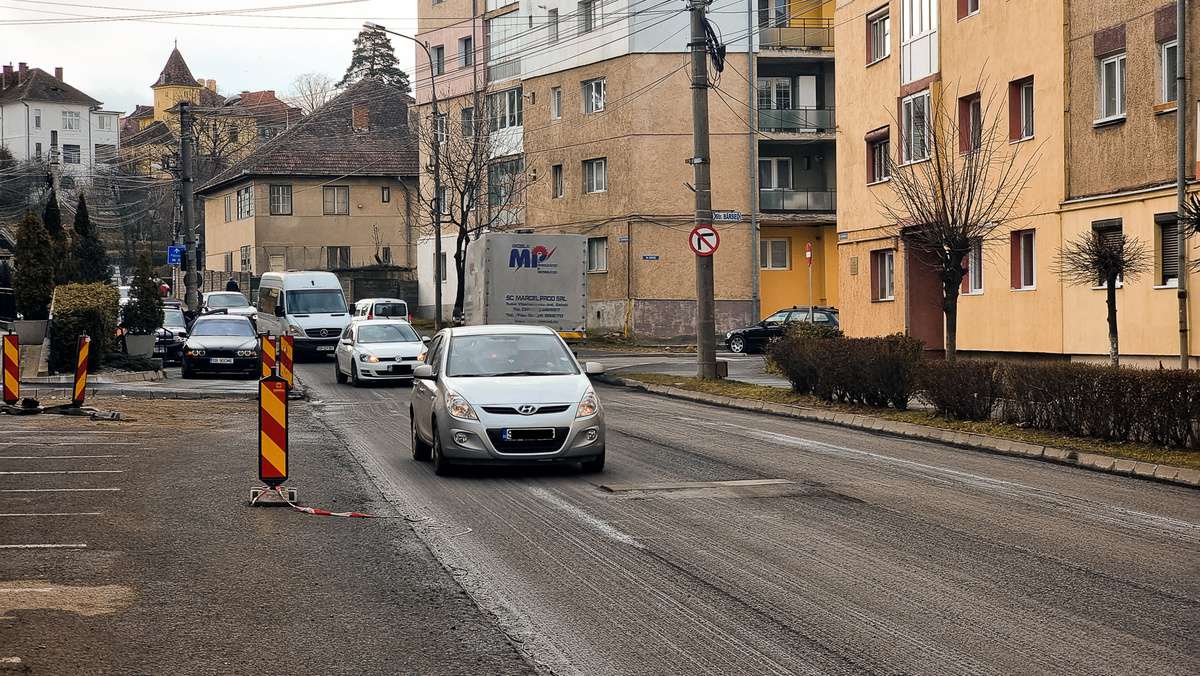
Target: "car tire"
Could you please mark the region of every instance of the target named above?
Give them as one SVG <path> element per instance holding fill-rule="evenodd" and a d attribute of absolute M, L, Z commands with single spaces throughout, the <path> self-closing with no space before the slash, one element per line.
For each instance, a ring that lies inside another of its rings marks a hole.
<path fill-rule="evenodd" d="M 453 473 L 453 465 L 446 459 L 442 450 L 442 444 L 440 439 L 440 435 L 435 423 L 432 429 L 433 442 L 431 452 L 431 458 L 435 475 L 444 477 Z"/>
<path fill-rule="evenodd" d="M 335 368 L 335 379 L 337 383 L 341 384 L 345 384 L 348 380 L 346 375 L 341 371 L 339 364 L 335 356 L 334 364 Z"/>
<path fill-rule="evenodd" d="M 353 360 L 351 363 L 351 372 L 350 376 L 351 384 L 355 387 L 362 387 L 363 383 L 360 379 L 357 368 L 356 364 Z"/>
<path fill-rule="evenodd" d="M 732 353 L 742 353 L 746 352 L 746 344 L 744 338 L 740 336 L 734 336 L 730 338 L 728 347 Z"/>
<path fill-rule="evenodd" d="M 581 462 L 581 470 L 585 473 L 599 473 L 603 471 L 605 463 L 605 451 L 602 450 L 600 454 L 588 460 Z"/>
<path fill-rule="evenodd" d="M 194 372 L 185 362 L 181 364 L 181 377 L 184 379 L 190 379 L 194 378 Z"/>
<path fill-rule="evenodd" d="M 410 431 L 411 439 L 410 443 L 411 447 L 412 458 L 417 461 L 429 461 L 431 454 L 431 446 L 420 439 L 415 426 L 414 412 L 410 408 Z"/>

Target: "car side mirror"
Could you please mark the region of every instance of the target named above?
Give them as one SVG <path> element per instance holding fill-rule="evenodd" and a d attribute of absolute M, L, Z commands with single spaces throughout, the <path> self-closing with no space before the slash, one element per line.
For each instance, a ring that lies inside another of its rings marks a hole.
<path fill-rule="evenodd" d="M 428 336 L 421 336 L 421 341 L 426 344 L 428 344 L 431 340 L 432 339 Z"/>
<path fill-rule="evenodd" d="M 426 380 L 432 380 L 434 377 L 432 365 L 423 364 L 416 367 L 413 372 L 413 377 L 417 379 Z"/>
<path fill-rule="evenodd" d="M 599 375 L 605 373 L 605 367 L 602 363 L 590 361 L 584 363 L 585 372 L 589 375 Z"/>
<path fill-rule="evenodd" d="M 284 316 L 285 312 L 284 313 L 284 308 L 282 303 L 280 303 L 275 306 L 274 311 L 275 316 Z"/>
<path fill-rule="evenodd" d="M 351 339 L 347 338 L 341 338 L 339 342 L 344 345 L 348 345 L 352 344 L 352 343 Z"/>

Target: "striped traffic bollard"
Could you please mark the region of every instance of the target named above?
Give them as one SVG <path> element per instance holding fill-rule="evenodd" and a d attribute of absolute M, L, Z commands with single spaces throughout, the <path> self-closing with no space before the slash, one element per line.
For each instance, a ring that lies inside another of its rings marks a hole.
<path fill-rule="evenodd" d="M 290 335 L 280 335 L 279 340 L 278 360 L 279 368 L 279 375 L 286 381 L 289 392 L 294 388 L 294 376 L 293 371 L 294 357 L 294 338 Z"/>
<path fill-rule="evenodd" d="M 260 379 L 264 379 L 273 375 L 276 364 L 276 344 L 273 336 L 264 333 L 260 338 L 260 350 L 261 372 Z"/>
<path fill-rule="evenodd" d="M 259 458 L 259 478 L 264 484 L 273 488 L 286 481 L 288 473 L 288 412 L 287 383 L 281 378 L 272 374 L 260 381 L 259 396 L 260 411 Z"/>
<path fill-rule="evenodd" d="M 88 374 L 88 366 L 91 338 L 83 334 L 78 338 L 72 405 L 79 408 L 84 404 Z"/>
<path fill-rule="evenodd" d="M 20 352 L 18 340 L 18 336 L 14 334 L 6 334 L 2 340 L 2 358 L 3 364 L 2 382 L 3 403 L 14 406 L 20 397 Z"/>

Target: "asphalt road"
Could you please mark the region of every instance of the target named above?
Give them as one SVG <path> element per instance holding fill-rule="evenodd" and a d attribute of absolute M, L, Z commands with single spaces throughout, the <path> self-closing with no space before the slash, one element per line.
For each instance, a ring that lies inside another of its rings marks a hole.
<path fill-rule="evenodd" d="M 494 613 L 531 662 L 560 674 L 768 673 L 991 674 L 1196 674 L 1200 664 L 1200 493 L 1188 489 L 678 401 L 617 389 L 599 388 L 609 425 L 608 469 L 601 475 L 580 475 L 569 469 L 487 470 L 441 479 L 408 455 L 407 387 L 357 389 L 333 384 L 332 363 L 299 365 L 319 419 L 326 420 L 392 502 L 421 521 L 415 527 L 439 559 L 480 605 Z M 661 486 L 666 482 L 719 482 L 779 480 L 761 485 Z"/>

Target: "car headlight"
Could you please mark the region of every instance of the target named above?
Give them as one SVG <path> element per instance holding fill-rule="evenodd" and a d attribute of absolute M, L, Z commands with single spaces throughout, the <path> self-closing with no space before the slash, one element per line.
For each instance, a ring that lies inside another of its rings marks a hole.
<path fill-rule="evenodd" d="M 286 330 L 286 334 L 291 336 L 296 337 L 304 336 L 305 334 L 303 330 L 297 326 L 289 325 Z"/>
<path fill-rule="evenodd" d="M 241 357 L 251 357 L 256 355 L 258 353 L 254 350 L 239 350 L 236 352 L 236 356 Z"/>
<path fill-rule="evenodd" d="M 732 337 L 733 333 L 732 331 L 725 333 L 725 338 L 728 339 L 731 337 Z"/>
<path fill-rule="evenodd" d="M 595 415 L 599 410 L 599 403 L 594 391 L 589 388 L 580 401 L 577 407 L 577 411 L 576 418 L 585 418 Z"/>
<path fill-rule="evenodd" d="M 360 353 L 359 356 L 360 361 L 371 363 L 379 363 L 380 359 L 378 356 L 372 354 L 364 353 Z"/>
<path fill-rule="evenodd" d="M 453 417 L 465 420 L 479 420 L 472 406 L 462 397 L 451 390 L 447 390 L 446 395 L 446 404 L 447 412 Z"/>
<path fill-rule="evenodd" d="M 203 357 L 205 354 L 205 350 L 201 349 L 190 349 L 187 351 L 189 356 L 199 357 Z"/>

